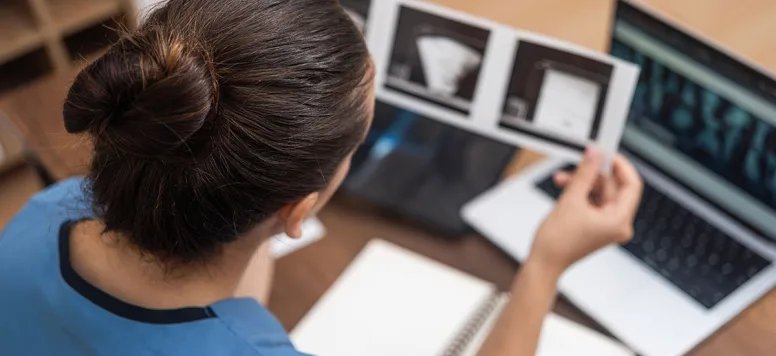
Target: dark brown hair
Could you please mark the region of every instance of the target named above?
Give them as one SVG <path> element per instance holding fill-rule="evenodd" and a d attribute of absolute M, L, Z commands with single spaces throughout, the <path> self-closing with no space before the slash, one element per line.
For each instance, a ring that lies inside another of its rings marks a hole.
<path fill-rule="evenodd" d="M 369 54 L 361 34 L 335 0 L 172 0 L 153 11 L 137 31 L 123 36 L 106 54 L 80 72 L 72 86 L 63 109 L 67 132 L 90 134 L 95 148 L 87 186 L 96 212 L 106 225 L 106 230 L 125 234 L 138 249 L 165 262 L 192 262 L 206 259 L 287 204 L 324 188 L 343 160 L 359 144 L 367 124 L 371 85 Z"/>

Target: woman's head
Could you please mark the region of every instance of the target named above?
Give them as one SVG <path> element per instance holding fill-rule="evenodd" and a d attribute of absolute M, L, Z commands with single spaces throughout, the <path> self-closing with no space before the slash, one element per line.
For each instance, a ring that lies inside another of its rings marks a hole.
<path fill-rule="evenodd" d="M 283 221 L 288 232 L 295 233 L 305 214 L 317 207 L 337 187 L 349 163 L 350 154 L 363 138 L 372 114 L 371 60 L 361 34 L 335 0 L 171 0 L 151 13 L 139 30 L 122 37 L 105 55 L 81 71 L 71 87 L 64 108 L 65 126 L 70 133 L 89 133 L 95 146 L 89 183 L 97 215 L 103 219 L 107 229 L 127 237 L 139 250 L 167 262 L 195 262 L 214 256 L 220 248 L 258 225 L 276 218 Z"/>

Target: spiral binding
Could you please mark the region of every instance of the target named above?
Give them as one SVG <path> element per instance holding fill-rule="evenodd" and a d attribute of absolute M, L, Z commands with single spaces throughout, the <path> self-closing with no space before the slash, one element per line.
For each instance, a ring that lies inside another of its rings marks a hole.
<path fill-rule="evenodd" d="M 442 354 L 442 356 L 460 356 L 464 351 L 473 338 L 497 307 L 502 297 L 502 293 L 493 292 L 482 304 L 476 311 L 466 324 L 458 333 Z"/>

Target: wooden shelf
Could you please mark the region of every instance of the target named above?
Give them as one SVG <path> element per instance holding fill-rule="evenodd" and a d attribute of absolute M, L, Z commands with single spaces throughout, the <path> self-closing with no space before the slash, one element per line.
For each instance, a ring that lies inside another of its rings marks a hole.
<path fill-rule="evenodd" d="M 46 0 L 54 27 L 65 36 L 82 29 L 104 21 L 106 18 L 110 18 L 117 15 L 121 7 L 117 0 Z"/>
<path fill-rule="evenodd" d="M 4 62 L 20 54 L 28 52 L 34 48 L 42 45 L 43 39 L 40 33 L 27 3 L 21 0 L 0 0 L 0 63 Z"/>
<path fill-rule="evenodd" d="M 0 158 L 0 174 L 1 174 L 17 166 L 26 159 L 26 155 L 24 141 L 23 137 L 18 130 L 13 129 L 12 125 L 14 125 L 9 118 L 5 117 L 3 111 L 0 111 L 0 149 L 2 150 L 2 154 Z"/>
<path fill-rule="evenodd" d="M 81 62 L 93 60 L 98 55 L 104 51 L 108 46 L 118 40 L 118 34 L 115 29 L 121 26 L 119 19 L 109 19 L 72 34 L 64 38 L 64 42 L 71 60 L 75 62 Z"/>
<path fill-rule="evenodd" d="M 0 229 L 4 228 L 8 223 L 22 208 L 30 198 L 44 187 L 34 168 L 29 165 L 24 165 L 10 171 L 5 172 L 0 178 L 0 196 L 4 197 L 0 203 Z"/>
<path fill-rule="evenodd" d="M 0 0 L 0 93 L 15 89 L 35 79 L 51 73 L 67 73 L 74 69 L 95 58 L 111 44 L 118 39 L 117 30 L 125 28 L 136 28 L 136 19 L 135 0 Z"/>
<path fill-rule="evenodd" d="M 22 55 L 10 61 L 4 63 L 0 63 L 0 93 L 5 92 L 53 72 L 53 66 L 45 49 L 41 48 Z"/>

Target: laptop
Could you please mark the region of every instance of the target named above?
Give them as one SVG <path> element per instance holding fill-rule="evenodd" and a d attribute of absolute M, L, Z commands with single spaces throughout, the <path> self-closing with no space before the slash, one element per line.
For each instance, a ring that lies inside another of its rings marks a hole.
<path fill-rule="evenodd" d="M 639 64 L 642 68 L 620 150 L 634 162 L 645 180 L 645 190 L 635 223 L 633 241 L 623 246 L 609 246 L 574 265 L 559 281 L 560 292 L 641 355 L 683 355 L 771 289 L 776 281 L 774 264 L 776 229 L 776 83 L 772 75 L 667 19 L 640 2 L 617 1 L 610 52 L 617 57 Z M 560 159 L 546 159 L 466 205 L 462 211 L 465 220 L 519 261 L 527 257 L 533 235 L 561 192 L 552 182 L 552 172 L 572 167 Z"/>
<path fill-rule="evenodd" d="M 406 109 L 395 106 L 378 99 L 375 105 L 374 120 L 364 143 L 354 154 L 350 171 L 343 183 L 342 189 L 345 193 L 382 208 L 446 238 L 457 238 L 471 231 L 460 215 L 461 206 L 498 183 L 515 152 L 514 147 L 426 117 Z"/>

